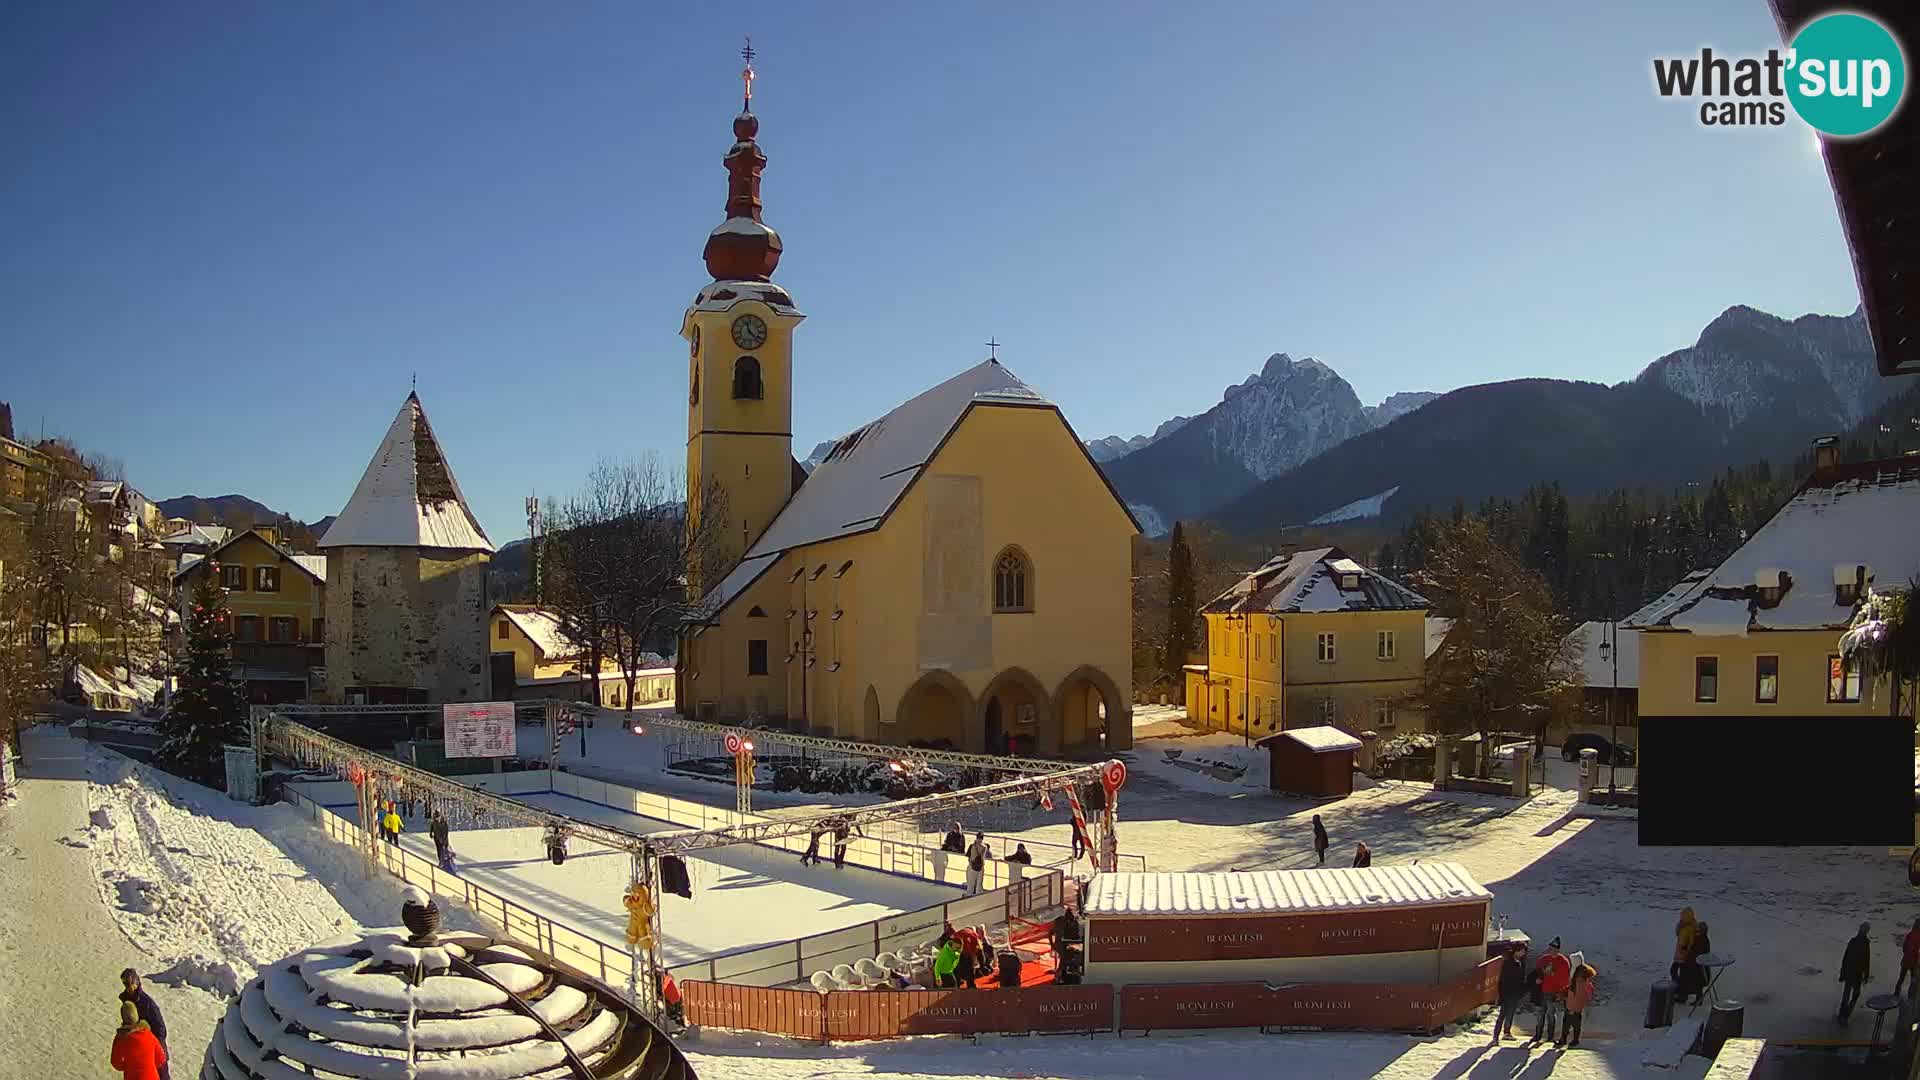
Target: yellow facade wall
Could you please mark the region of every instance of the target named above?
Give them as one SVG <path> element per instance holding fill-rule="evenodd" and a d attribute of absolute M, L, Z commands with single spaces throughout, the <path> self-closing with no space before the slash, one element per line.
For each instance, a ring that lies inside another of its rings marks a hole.
<path fill-rule="evenodd" d="M 986 749 L 987 699 L 1001 702 L 1002 731 L 1031 738 L 1036 752 L 1052 753 L 1098 742 L 1099 720 L 1089 717 L 1089 692 L 1097 687 L 1108 715 L 1110 749 L 1130 745 L 1131 540 L 1135 528 L 1056 412 L 1049 408 L 979 405 L 970 411 L 878 530 L 787 552 L 688 645 L 682 701 L 716 716 L 802 717 L 813 730 L 898 744 L 942 738 L 967 749 Z M 1031 612 L 991 612 L 993 562 L 1011 545 L 1030 560 Z M 751 640 L 767 641 L 767 674 L 748 674 Z"/>
<path fill-rule="evenodd" d="M 1403 730 L 1424 728 L 1424 716 L 1399 701 L 1419 687 L 1424 671 L 1425 614 L 1423 610 L 1255 614 L 1243 622 L 1237 615 L 1206 614 L 1208 669 L 1205 675 L 1188 673 L 1189 719 L 1211 729 L 1244 733 L 1249 721 L 1255 738 L 1283 729 L 1330 722 L 1349 730 Z M 1320 660 L 1319 635 L 1333 633 L 1333 661 Z M 1378 634 L 1384 631 L 1393 634 L 1392 658 L 1380 659 Z"/>
<path fill-rule="evenodd" d="M 1754 632 L 1746 636 L 1702 636 L 1683 631 L 1646 630 L 1640 637 L 1639 712 L 1642 717 L 1697 716 L 1885 716 L 1890 708 L 1890 687 L 1885 677 L 1861 680 L 1859 703 L 1828 702 L 1828 657 L 1838 654 L 1839 630 Z M 1765 704 L 1756 700 L 1756 663 L 1760 656 L 1778 657 L 1778 702 Z M 1717 657 L 1718 677 L 1714 702 L 1696 701 L 1695 682 L 1696 658 Z"/>

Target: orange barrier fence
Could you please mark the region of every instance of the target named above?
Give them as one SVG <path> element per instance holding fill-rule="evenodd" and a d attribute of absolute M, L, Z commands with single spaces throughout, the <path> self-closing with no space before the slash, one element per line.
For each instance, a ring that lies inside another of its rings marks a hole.
<path fill-rule="evenodd" d="M 890 1038 L 911 1035 L 1058 1032 L 1244 1027 L 1302 1030 L 1323 1029 L 1403 1031 L 1432 1031 L 1496 1000 L 1500 960 L 1493 959 L 1443 984 L 1305 984 L 1278 988 L 1259 983 L 1128 986 L 1093 985 L 1041 986 L 1015 989 L 821 992 L 688 981 L 681 984 L 688 1023 L 828 1041 Z"/>

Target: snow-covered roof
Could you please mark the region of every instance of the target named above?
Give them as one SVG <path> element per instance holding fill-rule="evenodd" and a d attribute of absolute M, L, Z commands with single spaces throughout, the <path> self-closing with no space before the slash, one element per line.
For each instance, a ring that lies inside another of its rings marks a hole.
<path fill-rule="evenodd" d="M 1258 741 L 1258 745 L 1267 745 L 1275 740 L 1284 739 L 1290 740 L 1303 746 L 1315 753 L 1323 753 L 1359 749 L 1362 745 L 1361 740 L 1329 724 L 1288 729 Z"/>
<path fill-rule="evenodd" d="M 728 310 L 738 303 L 747 300 L 760 301 L 782 315 L 801 315 L 790 296 L 781 286 L 766 281 L 720 280 L 708 284 L 697 295 L 690 309 L 695 311 L 716 312 Z M 713 232 L 720 233 L 728 228 L 726 222 Z M 759 226 L 777 238 L 777 233 L 764 226 Z"/>
<path fill-rule="evenodd" d="M 1429 616 L 1425 620 L 1424 656 L 1429 659 L 1437 652 L 1454 625 L 1454 619 Z"/>
<path fill-rule="evenodd" d="M 553 660 L 579 655 L 583 650 L 570 641 L 563 632 L 559 617 L 551 610 L 532 605 L 504 604 L 496 606 L 496 613 L 509 619 L 518 630 L 528 638 L 546 659 Z"/>
<path fill-rule="evenodd" d="M 708 592 L 701 605 L 701 617 L 708 618 L 718 615 L 732 600 L 749 587 L 779 559 L 780 552 L 745 558 L 735 566 L 716 587 Z"/>
<path fill-rule="evenodd" d="M 750 558 L 875 529 L 972 405 L 979 402 L 1052 405 L 997 362 L 989 359 L 903 403 L 882 417 L 841 438 L 746 555 Z"/>
<path fill-rule="evenodd" d="M 206 545 L 211 546 L 217 545 L 227 540 L 231 534 L 231 530 L 223 526 L 191 524 L 181 532 L 158 538 L 158 542 L 165 545 L 190 546 Z"/>
<path fill-rule="evenodd" d="M 1088 887 L 1083 912 L 1090 916 L 1184 916 L 1235 913 L 1309 913 L 1357 909 L 1410 907 L 1491 899 L 1491 893 L 1478 884 L 1463 865 L 1453 862 L 1424 862 L 1413 865 L 1215 873 L 1114 872 L 1097 874 Z"/>
<path fill-rule="evenodd" d="M 1325 547 L 1275 557 L 1220 594 L 1202 610 L 1208 613 L 1261 612 L 1276 614 L 1351 611 L 1422 610 L 1431 606 L 1426 598 L 1395 581 L 1359 565 L 1338 548 Z M 1341 589 L 1341 576 L 1358 576 L 1358 588 Z"/>
<path fill-rule="evenodd" d="M 1668 628 L 1713 636 L 1743 636 L 1751 630 L 1842 630 L 1851 620 L 1854 605 L 1837 603 L 1834 583 L 1840 567 L 1864 567 L 1868 580 L 1904 584 L 1920 573 L 1920 455 L 1829 468 L 1816 472 L 1780 510 L 1718 568 L 1687 588 L 1635 614 L 1630 621 L 1635 628 Z M 1778 571 L 1784 587 L 1776 604 L 1761 606 L 1760 585 Z"/>
<path fill-rule="evenodd" d="M 309 555 L 297 554 L 284 546 L 270 540 L 257 530 L 251 529 L 234 533 L 207 553 L 206 558 L 217 558 L 221 552 L 250 535 L 275 551 L 281 558 L 287 560 L 322 584 L 326 581 L 326 560 L 324 555 Z M 182 555 L 179 565 L 173 576 L 176 583 L 204 558 L 198 554 L 188 553 Z"/>
<path fill-rule="evenodd" d="M 320 541 L 320 547 L 419 547 L 492 552 L 494 547 L 468 506 L 437 441 L 416 394 L 409 393 L 348 502 Z"/>
<path fill-rule="evenodd" d="M 1640 631 L 1629 628 L 1623 624 L 1617 627 L 1617 650 L 1610 650 L 1608 655 L 1602 655 L 1601 646 L 1608 636 L 1607 624 L 1602 621 L 1589 621 L 1582 624 L 1567 636 L 1580 647 L 1580 666 L 1587 688 L 1613 688 L 1632 689 L 1638 687 Z"/>
<path fill-rule="evenodd" d="M 1621 621 L 1621 627 L 1642 628 L 1646 619 L 1651 613 L 1664 608 L 1690 591 L 1712 573 L 1713 567 L 1692 570 L 1677 583 L 1660 596 L 1650 601 Z"/>

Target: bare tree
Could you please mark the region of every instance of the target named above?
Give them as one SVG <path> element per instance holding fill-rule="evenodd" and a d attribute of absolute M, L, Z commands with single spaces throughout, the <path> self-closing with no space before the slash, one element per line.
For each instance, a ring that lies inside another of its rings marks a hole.
<path fill-rule="evenodd" d="M 1476 732 L 1481 736 L 1476 775 L 1485 778 L 1490 770 L 1490 735 L 1497 730 L 1529 730 L 1540 740 L 1551 718 L 1578 710 L 1578 645 L 1568 640 L 1566 620 L 1556 611 L 1550 586 L 1493 538 L 1483 521 L 1470 517 L 1443 528 L 1427 566 L 1436 613 L 1456 620 L 1439 651 L 1427 661 L 1422 686 L 1408 697 L 1409 703 L 1424 710 L 1437 731 L 1450 734 Z"/>
<path fill-rule="evenodd" d="M 550 528 L 543 551 L 547 597 L 564 637 L 588 653 L 594 700 L 598 701 L 601 658 L 611 655 L 621 666 L 626 709 L 632 709 L 636 674 L 648 649 L 696 613 L 700 599 L 687 586 L 696 567 L 719 565 L 726 524 L 724 493 L 713 485 L 701 493 L 698 514 L 688 514 L 684 484 L 652 454 L 639 461 L 601 462 L 589 475 L 584 489 L 550 507 Z"/>

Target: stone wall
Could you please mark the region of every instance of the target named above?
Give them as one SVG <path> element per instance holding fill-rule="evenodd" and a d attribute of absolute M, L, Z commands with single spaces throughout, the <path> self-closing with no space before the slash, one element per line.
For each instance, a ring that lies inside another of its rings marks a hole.
<path fill-rule="evenodd" d="M 344 704 L 346 689 L 355 686 L 421 687 L 432 702 L 482 701 L 488 693 L 489 554 L 478 552 L 448 552 L 437 558 L 431 549 L 354 547 L 329 550 L 326 628 L 327 701 Z"/>

